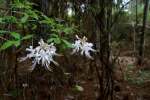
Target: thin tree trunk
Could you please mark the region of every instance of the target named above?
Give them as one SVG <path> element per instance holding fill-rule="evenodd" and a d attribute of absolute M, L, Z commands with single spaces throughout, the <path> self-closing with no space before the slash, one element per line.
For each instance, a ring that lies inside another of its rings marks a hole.
<path fill-rule="evenodd" d="M 99 70 L 101 70 L 100 76 L 101 75 L 99 78 L 100 90 L 100 98 L 99 96 L 98 100 L 113 100 L 113 81 L 112 77 L 113 73 L 113 67 L 111 62 L 110 61 L 110 50 L 111 52 L 110 48 L 111 34 L 110 34 L 112 19 L 111 20 L 112 12 L 112 0 L 111 2 L 109 1 L 99 0 L 101 1 L 97 1 L 99 5 L 98 5 L 100 8 L 100 12 L 96 14 L 95 18 L 100 31 L 100 53 L 99 57 L 100 55 L 101 66 L 98 67 Z"/>
<path fill-rule="evenodd" d="M 143 26 L 141 32 L 140 42 L 139 49 L 139 54 L 138 65 L 140 65 L 141 66 L 143 62 L 144 54 L 144 43 L 145 29 L 147 19 L 148 9 L 149 0 L 145 0 L 145 3 L 143 15 Z"/>
<path fill-rule="evenodd" d="M 137 0 L 136 0 L 135 4 L 136 2 L 135 13 L 136 13 L 135 16 L 135 22 L 133 26 L 133 52 L 134 52 L 133 56 L 135 57 L 137 53 L 136 48 L 136 36 L 137 32 L 138 18 L 138 5 L 136 4 L 138 4 Z"/>

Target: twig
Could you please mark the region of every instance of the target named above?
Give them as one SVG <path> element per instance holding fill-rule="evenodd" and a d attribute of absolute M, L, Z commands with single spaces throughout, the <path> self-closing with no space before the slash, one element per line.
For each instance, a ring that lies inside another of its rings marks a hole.
<path fill-rule="evenodd" d="M 112 28 L 116 21 L 117 21 L 120 14 L 123 9 L 132 1 L 134 0 L 131 0 L 126 3 L 127 4 L 122 5 L 122 6 L 118 12 L 114 20 L 111 24 L 110 28 Z"/>
<path fill-rule="evenodd" d="M 0 10 L 11 10 L 7 8 L 4 8 L 0 7 Z"/>
<path fill-rule="evenodd" d="M 0 36 L 0 39 L 5 40 L 9 40 L 5 38 Z"/>

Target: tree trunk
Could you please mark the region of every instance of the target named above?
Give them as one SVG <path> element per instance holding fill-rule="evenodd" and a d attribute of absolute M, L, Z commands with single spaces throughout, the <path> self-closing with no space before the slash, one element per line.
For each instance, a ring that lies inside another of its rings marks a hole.
<path fill-rule="evenodd" d="M 95 18 L 100 31 L 100 56 L 101 66 L 98 67 L 99 72 L 101 72 L 100 74 L 101 76 L 99 77 L 100 87 L 100 98 L 99 96 L 98 100 L 113 100 L 113 78 L 112 80 L 113 72 L 113 67 L 111 62 L 110 61 L 110 51 L 111 51 L 110 47 L 111 33 L 110 35 L 111 28 L 112 18 L 111 20 L 112 12 L 112 5 L 113 1 L 107 1 L 102 0 L 98 1 L 98 3 L 100 8 L 100 12 L 96 14 Z"/>
<path fill-rule="evenodd" d="M 144 43 L 145 29 L 146 23 L 148 11 L 148 8 L 149 0 L 145 0 L 145 3 L 143 15 L 143 26 L 141 31 L 140 42 L 139 48 L 139 52 L 138 65 L 140 65 L 141 66 L 143 62 L 144 54 Z"/>

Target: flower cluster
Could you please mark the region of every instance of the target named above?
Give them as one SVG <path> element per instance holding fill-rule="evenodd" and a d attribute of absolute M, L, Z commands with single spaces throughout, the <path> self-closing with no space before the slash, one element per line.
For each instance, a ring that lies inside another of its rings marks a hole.
<path fill-rule="evenodd" d="M 54 61 L 53 57 L 56 56 L 60 55 L 56 53 L 56 48 L 53 43 L 49 44 L 45 43 L 42 38 L 39 43 L 39 46 L 35 47 L 37 48 L 34 48 L 31 46 L 25 50 L 29 52 L 26 57 L 20 59 L 20 61 L 23 61 L 29 58 L 29 59 L 33 59 L 32 62 L 33 62 L 32 69 L 33 70 L 35 68 L 36 64 L 42 64 L 42 66 L 47 67 L 45 68 L 51 71 L 50 64 L 52 62 L 56 65 L 58 66 L 59 64 L 55 61 Z"/>
<path fill-rule="evenodd" d="M 32 59 L 32 63 L 33 63 L 31 71 L 32 70 L 33 70 L 37 64 L 41 64 L 43 66 L 48 70 L 51 71 L 51 70 L 50 66 L 51 62 L 57 66 L 60 65 L 52 58 L 55 56 L 60 56 L 60 55 L 56 53 L 56 49 L 57 50 L 55 46 L 54 47 L 54 43 L 48 44 L 43 41 L 43 40 L 42 38 L 39 42 L 39 46 L 38 46 L 34 48 L 33 47 L 33 46 L 28 47 L 30 48 L 25 48 L 27 49 L 25 50 L 29 52 L 26 57 L 21 58 L 20 61 L 21 62 L 26 60 L 27 59 Z M 87 38 L 84 36 L 82 39 L 80 38 L 76 35 L 77 41 L 76 39 L 75 43 L 71 44 L 73 45 L 73 49 L 72 54 L 79 52 L 80 52 L 81 55 L 85 55 L 87 58 L 92 59 L 94 58 L 90 55 L 90 52 L 96 52 L 95 48 L 94 50 L 93 48 L 93 44 L 88 42 L 87 43 Z"/>
<path fill-rule="evenodd" d="M 77 39 L 73 45 L 72 43 L 73 47 L 73 51 L 72 54 L 79 52 L 82 54 L 80 55 L 85 55 L 87 58 L 92 59 L 94 58 L 90 55 L 90 50 L 92 52 L 96 52 L 95 48 L 94 50 L 93 48 L 93 44 L 88 42 L 87 43 L 87 38 L 84 36 L 83 38 L 79 38 L 77 34 L 76 37 Z"/>

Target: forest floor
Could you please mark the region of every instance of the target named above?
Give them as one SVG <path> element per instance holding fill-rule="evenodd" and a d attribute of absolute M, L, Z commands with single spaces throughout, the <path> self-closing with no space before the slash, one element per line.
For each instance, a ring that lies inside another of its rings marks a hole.
<path fill-rule="evenodd" d="M 30 86 L 26 88 L 25 92 L 25 96 L 24 100 L 93 100 L 97 100 L 98 94 L 98 87 L 99 89 L 98 81 L 96 77 L 95 73 L 90 73 L 84 70 L 86 69 L 84 68 L 81 63 L 82 68 L 81 69 L 79 68 L 77 72 L 72 76 L 75 76 L 74 79 L 76 82 L 72 86 L 68 84 L 64 84 L 59 88 L 57 88 L 59 84 L 58 85 L 56 84 L 54 85 L 52 91 L 49 87 L 54 83 L 50 84 L 47 80 L 47 76 L 42 73 L 35 74 L 34 77 L 29 78 L 33 81 L 28 83 Z M 119 62 L 116 66 L 114 76 L 114 100 L 150 100 L 150 68 L 149 63 L 145 63 L 141 68 L 135 66 L 131 57 L 120 57 L 121 60 Z M 22 96 L 20 97 L 15 98 L 9 95 L 10 94 L 5 94 L 3 99 L 0 99 L 1 100 L 22 100 Z M 53 99 L 51 99 L 50 95 L 54 95 Z M 24 82 L 25 77 L 24 79 L 21 77 Z M 4 94 L 3 92 L 0 94 Z M 30 98 L 33 97 L 35 98 Z"/>
<path fill-rule="evenodd" d="M 127 61 L 122 61 L 121 63 L 123 64 L 117 64 L 118 68 L 117 66 L 114 77 L 115 80 L 114 81 L 115 84 L 114 89 L 114 100 L 150 100 L 150 71 L 149 64 L 142 65 L 144 66 L 140 68 L 135 66 L 136 65 L 132 62 L 135 60 L 131 60 L 134 58 L 128 57 L 123 57 Z M 94 79 L 89 79 L 86 78 L 78 80 L 81 81 L 82 84 L 79 85 L 82 86 L 84 90 L 85 91 L 83 91 L 79 93 L 78 91 L 78 96 L 77 96 L 73 99 L 65 99 L 68 100 L 96 100 L 96 99 L 98 96 L 98 90 L 97 92 L 98 87 L 97 84 Z"/>

